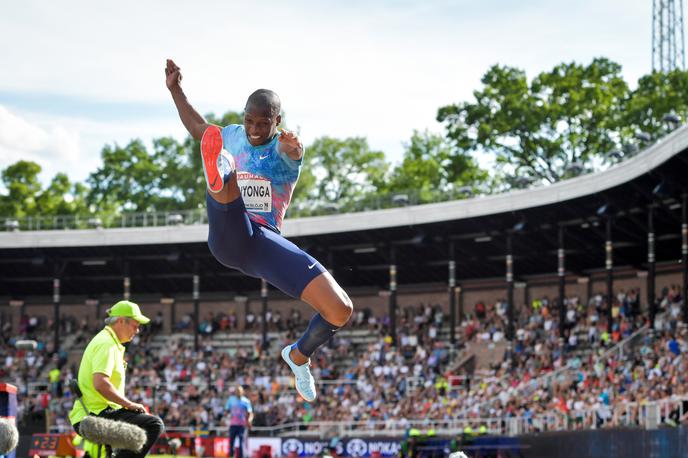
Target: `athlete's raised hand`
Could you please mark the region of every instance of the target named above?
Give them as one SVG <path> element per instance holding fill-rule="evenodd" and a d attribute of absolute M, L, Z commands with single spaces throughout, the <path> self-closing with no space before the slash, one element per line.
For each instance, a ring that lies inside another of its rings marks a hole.
<path fill-rule="evenodd" d="M 179 67 L 175 64 L 173 60 L 167 58 L 165 71 L 166 79 L 166 85 L 169 90 L 179 86 L 181 82 L 182 78 L 181 72 Z"/>
<path fill-rule="evenodd" d="M 206 121 L 191 105 L 184 94 L 180 84 L 182 79 L 180 68 L 171 59 L 167 59 L 165 69 L 166 81 L 166 85 L 170 92 L 182 122 L 187 130 L 194 139 L 201 140 L 204 133 L 209 125 Z"/>
<path fill-rule="evenodd" d="M 279 143 L 279 150 L 283 153 L 287 154 L 291 159 L 297 160 L 301 158 L 303 154 L 303 147 L 300 141 L 297 136 L 294 132 L 283 129 L 281 129 L 281 134 L 278 139 Z"/>

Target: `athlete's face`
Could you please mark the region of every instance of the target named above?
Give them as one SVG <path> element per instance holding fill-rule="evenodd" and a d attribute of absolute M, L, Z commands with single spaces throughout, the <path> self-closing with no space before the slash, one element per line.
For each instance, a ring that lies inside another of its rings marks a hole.
<path fill-rule="evenodd" d="M 281 116 L 272 114 L 271 109 L 259 108 L 249 105 L 245 108 L 244 119 L 244 126 L 249 143 L 254 146 L 259 146 L 268 143 L 277 134 L 277 127 L 281 121 Z"/>

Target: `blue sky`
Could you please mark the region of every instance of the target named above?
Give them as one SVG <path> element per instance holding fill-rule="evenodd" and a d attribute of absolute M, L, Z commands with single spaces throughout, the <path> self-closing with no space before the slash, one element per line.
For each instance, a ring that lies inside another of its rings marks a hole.
<path fill-rule="evenodd" d="M 606 56 L 623 65 L 625 79 L 632 84 L 651 67 L 651 0 L 490 1 L 436 0 L 414 1 L 212 1 L 184 2 L 180 1 L 54 2 L 26 0 L 5 4 L 0 20 L 0 170 L 22 158 L 36 161 L 44 168 L 44 182 L 60 171 L 79 181 L 99 166 L 102 145 L 171 135 L 180 139 L 186 136 L 164 84 L 164 59 L 172 56 L 182 69 L 186 94 L 201 113 L 241 110 L 247 96 L 258 87 L 272 88 L 281 96 L 289 127 L 298 129 L 306 145 L 323 135 L 338 137 L 365 136 L 373 149 L 385 151 L 391 161 L 398 161 L 414 129 L 442 132 L 435 120 L 438 107 L 469 99 L 489 66 L 496 63 L 523 68 L 530 77 L 561 62 L 589 63 L 596 56 Z"/>

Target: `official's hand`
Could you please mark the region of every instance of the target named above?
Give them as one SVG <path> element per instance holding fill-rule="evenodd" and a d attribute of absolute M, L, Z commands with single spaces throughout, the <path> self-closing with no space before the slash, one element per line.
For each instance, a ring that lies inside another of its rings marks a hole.
<path fill-rule="evenodd" d="M 302 150 L 302 145 L 296 134 L 294 132 L 283 129 L 281 129 L 281 134 L 278 138 L 280 151 L 290 156 L 296 156 L 300 157 Z"/>
<path fill-rule="evenodd" d="M 169 90 L 179 87 L 182 79 L 180 68 L 175 64 L 173 60 L 167 58 L 165 71 L 166 79 L 166 85 Z"/>
<path fill-rule="evenodd" d="M 146 409 L 144 405 L 137 403 L 131 402 L 129 405 L 124 407 L 127 410 L 140 413 L 146 413 Z"/>

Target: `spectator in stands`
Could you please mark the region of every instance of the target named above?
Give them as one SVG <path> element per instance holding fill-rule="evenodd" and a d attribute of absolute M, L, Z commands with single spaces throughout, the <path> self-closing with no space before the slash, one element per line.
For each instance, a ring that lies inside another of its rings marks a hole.
<path fill-rule="evenodd" d="M 190 329 L 193 324 L 193 317 L 191 314 L 187 313 L 182 318 L 176 325 L 176 329 L 180 331 L 182 330 L 186 330 Z"/>
<path fill-rule="evenodd" d="M 684 329 L 644 332 L 603 358 L 602 334 L 609 345 L 634 333 L 646 322 L 625 317 L 623 301 L 612 334 L 606 334 L 606 318 L 596 310 L 606 308 L 606 297 L 587 303 L 571 296 L 565 300 L 566 309 L 574 311 L 561 343 L 558 332 L 558 301 L 537 300 L 539 307 L 518 310 L 514 351 L 504 361 L 485 367 L 460 383 L 450 377 L 465 374 L 453 366 L 466 354 L 447 355 L 447 327 L 435 326 L 434 318 L 427 321 L 427 306 L 407 306 L 397 316 L 398 349 L 388 343 L 389 319 L 381 316 L 371 325 L 364 320 L 351 334 L 338 334 L 313 357 L 313 373 L 317 379 L 330 379 L 334 382 L 321 385 L 322 400 L 307 411 L 295 403 L 289 377 L 283 377 L 270 354 L 247 348 L 219 351 L 210 337 L 201 341 L 203 351 L 195 353 L 187 340 L 172 336 L 161 349 L 151 352 L 142 339 L 132 341 L 127 351 L 134 362 L 127 381 L 136 388 L 129 399 L 148 405 L 152 396 L 148 387 L 159 385 L 157 410 L 167 424 L 184 427 L 200 425 L 226 430 L 223 420 L 227 380 L 252 386 L 249 396 L 255 408 L 255 425 L 271 426 L 299 420 L 380 421 L 398 425 L 417 419 L 523 418 L 528 431 L 552 429 L 537 419 L 550 414 L 580 428 L 618 426 L 624 418 L 639 422 L 640 405 L 655 402 L 675 402 L 663 412 L 667 422 L 679 423 L 687 410 L 681 403 L 688 391 L 688 346 Z M 496 338 L 503 339 L 504 318 L 498 313 L 501 301 L 487 305 L 483 321 L 465 314 L 462 327 L 474 326 L 476 335 L 486 335 L 485 346 L 492 346 Z M 36 367 L 44 367 L 39 355 L 24 355 L 15 351 L 0 355 L 14 374 L 21 371 L 31 381 Z M 40 412 L 48 407 L 59 420 L 60 405 L 51 398 L 34 396 L 21 402 L 23 411 Z M 279 337 L 288 343 L 287 332 Z M 304 425 L 304 430 L 317 427 Z"/>
<path fill-rule="evenodd" d="M 50 371 L 48 377 L 49 377 L 50 389 L 51 395 L 56 398 L 62 396 L 62 385 L 61 372 L 58 366 L 56 364 Z"/>
<path fill-rule="evenodd" d="M 475 306 L 475 312 L 476 316 L 479 320 L 484 318 L 485 316 L 486 311 L 485 310 L 485 306 L 483 302 L 477 302 Z"/>
<path fill-rule="evenodd" d="M 228 316 L 228 329 L 232 330 L 236 330 L 237 328 L 238 321 L 236 312 L 233 309 Z"/>
<path fill-rule="evenodd" d="M 248 311 L 248 313 L 246 313 L 245 320 L 245 329 L 248 330 L 252 329 L 254 325 L 256 319 L 255 315 L 252 311 Z"/>
<path fill-rule="evenodd" d="M 159 310 L 156 314 L 156 315 L 153 319 L 150 325 L 151 327 L 151 332 L 153 333 L 157 333 L 163 331 L 164 319 L 162 312 L 162 311 Z"/>
<path fill-rule="evenodd" d="M 211 335 L 216 329 L 213 322 L 213 313 L 209 313 L 203 320 L 200 324 L 198 330 L 200 334 Z"/>
<path fill-rule="evenodd" d="M 253 410 L 251 402 L 244 394 L 243 386 L 239 385 L 235 387 L 230 387 L 230 396 L 225 405 L 225 409 L 229 415 L 229 444 L 230 448 L 229 453 L 230 458 L 235 456 L 234 450 L 235 444 L 238 440 L 238 458 L 243 458 L 245 439 L 253 421 Z"/>
<path fill-rule="evenodd" d="M 128 301 L 120 301 L 109 309 L 105 327 L 93 338 L 84 351 L 79 369 L 78 382 L 84 405 L 75 402 L 68 417 L 76 432 L 79 433 L 79 425 L 84 417 L 91 414 L 110 419 L 134 424 L 140 427 L 146 432 L 147 440 L 140 452 L 120 451 L 117 457 L 145 457 L 163 430 L 163 424 L 160 418 L 146 413 L 145 407 L 141 404 L 133 402 L 125 396 L 125 382 L 126 374 L 125 348 L 123 344 L 131 341 L 139 331 L 140 325 L 149 323 L 149 319 L 142 314 L 138 305 Z M 89 410 L 84 412 L 84 407 Z"/>
<path fill-rule="evenodd" d="M 202 163 L 207 184 L 207 207 L 209 227 L 208 245 L 213 255 L 224 265 L 240 270 L 248 275 L 262 278 L 292 297 L 303 300 L 317 311 L 306 330 L 298 341 L 283 348 L 281 355 L 294 374 L 296 389 L 305 400 L 312 401 L 316 398 L 315 381 L 309 369 L 310 356 L 348 322 L 353 310 L 352 301 L 327 270 L 314 258 L 280 235 L 281 225 L 298 178 L 303 157 L 303 146 L 295 134 L 283 129 L 279 133 L 277 127 L 281 122 L 281 103 L 277 94 L 270 90 L 260 89 L 251 94 L 246 102 L 243 125 L 234 124 L 223 128 L 209 124 L 189 103 L 180 85 L 182 77 L 179 67 L 171 60 L 166 60 L 166 82 L 182 122 L 193 138 L 201 140 Z"/>

